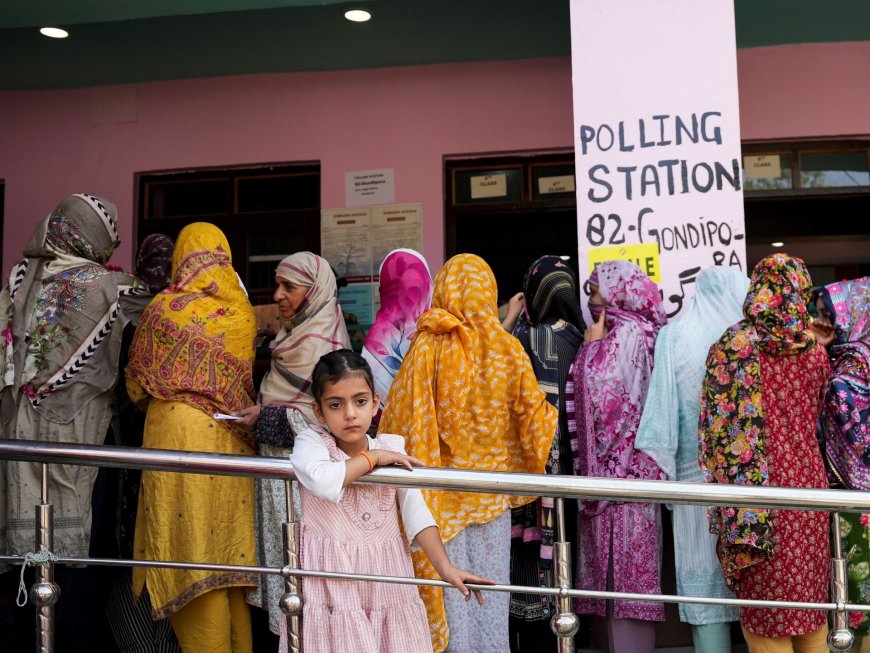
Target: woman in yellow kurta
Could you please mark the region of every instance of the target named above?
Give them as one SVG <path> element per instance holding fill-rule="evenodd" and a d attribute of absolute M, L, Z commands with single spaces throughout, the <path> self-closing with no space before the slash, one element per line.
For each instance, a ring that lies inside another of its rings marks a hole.
<path fill-rule="evenodd" d="M 151 302 L 140 319 L 126 371 L 128 392 L 140 408 L 147 408 L 144 447 L 248 455 L 254 454 L 251 433 L 243 427 L 213 419 L 214 412 L 232 413 L 253 404 L 252 366 L 256 328 L 254 312 L 232 266 L 229 247 L 223 232 L 209 223 L 194 223 L 184 228 L 178 238 L 172 258 L 172 284 Z M 255 566 L 254 511 L 254 480 L 249 478 L 145 471 L 143 475 L 134 541 L 136 559 L 188 561 Z M 252 651 L 250 617 L 243 595 L 256 583 L 256 575 L 153 568 L 136 568 L 133 574 L 134 593 L 149 592 L 154 619 L 169 618 L 185 653 L 246 653 Z"/>
<path fill-rule="evenodd" d="M 379 432 L 405 435 L 408 453 L 422 460 L 427 466 L 494 471 L 543 473 L 557 427 L 558 411 L 540 390 L 530 361 L 519 341 L 503 329 L 498 319 L 496 283 L 490 267 L 478 256 L 463 254 L 451 258 L 435 278 L 432 308 L 419 318 L 417 332 L 390 390 Z M 530 502 L 534 498 L 441 491 L 424 491 L 424 496 L 438 524 L 449 554 L 478 574 L 509 584 L 510 509 Z M 420 588 L 426 604 L 436 651 L 448 650 L 476 650 L 482 640 L 494 651 L 508 650 L 508 594 L 494 593 L 487 596 L 485 606 L 467 606 L 456 592 L 443 593 L 440 588 Z M 438 577 L 424 556 L 414 556 L 417 576 Z"/>

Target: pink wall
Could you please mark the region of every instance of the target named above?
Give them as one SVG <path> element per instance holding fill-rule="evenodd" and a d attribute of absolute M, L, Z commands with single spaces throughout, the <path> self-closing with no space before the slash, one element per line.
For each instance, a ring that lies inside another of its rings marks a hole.
<path fill-rule="evenodd" d="M 793 45 L 738 50 L 738 72 L 741 119 L 741 136 L 743 141 L 788 139 L 793 140 L 833 137 L 846 138 L 867 138 L 870 134 L 870 42 L 849 42 Z"/>
<path fill-rule="evenodd" d="M 560 58 L 509 62 L 458 64 L 324 73 L 256 75 L 141 84 L 124 88 L 0 93 L 0 178 L 6 181 L 2 270 L 6 270 L 18 257 L 35 224 L 66 194 L 83 191 L 103 195 L 118 203 L 123 244 L 113 261 L 128 267 L 132 257 L 134 173 L 140 171 L 280 161 L 321 161 L 323 208 L 343 207 L 345 171 L 389 167 L 395 168 L 397 202 L 422 202 L 424 215 L 424 252 L 435 269 L 443 262 L 443 156 L 451 154 L 568 148 L 572 147 L 570 59 Z M 870 42 L 751 49 L 738 53 L 743 140 L 812 138 L 846 135 L 870 136 Z M 125 106 L 123 97 L 107 107 L 118 112 L 135 109 L 135 121 L 95 125 L 92 103 L 107 92 L 130 96 Z"/>
<path fill-rule="evenodd" d="M 119 205 L 122 235 L 128 242 L 116 256 L 117 263 L 128 265 L 132 256 L 133 175 L 136 171 L 279 161 L 321 161 L 323 208 L 344 207 L 344 172 L 385 167 L 395 168 L 396 202 L 422 202 L 424 215 L 424 253 L 437 269 L 443 259 L 443 156 L 448 153 L 543 148 L 571 145 L 570 62 L 563 58 L 506 63 L 466 64 L 324 73 L 259 75 L 141 84 L 136 87 L 137 122 L 91 126 L 91 90 L 0 93 L 0 178 L 6 179 L 6 224 L 3 244 L 4 270 L 18 258 L 35 222 L 50 211 L 61 197 L 81 189 L 108 197 Z"/>

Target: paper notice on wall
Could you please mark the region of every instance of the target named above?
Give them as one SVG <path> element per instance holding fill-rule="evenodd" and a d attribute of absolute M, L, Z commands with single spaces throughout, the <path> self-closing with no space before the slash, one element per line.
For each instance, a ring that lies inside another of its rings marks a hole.
<path fill-rule="evenodd" d="M 384 204 L 395 202 L 395 186 L 394 169 L 390 168 L 383 169 L 360 171 L 353 171 L 345 173 L 346 194 L 346 203 L 348 207 Z"/>
<path fill-rule="evenodd" d="M 667 3 L 641 3 L 634 0 L 571 0 L 571 16 L 579 269 L 586 274 L 591 249 L 652 243 L 658 245 L 660 285 L 667 314 L 677 316 L 693 295 L 695 278 L 701 269 L 715 265 L 735 266 L 745 271 L 746 264 L 733 2 L 698 3 L 694 0 L 672 0 Z"/>
<path fill-rule="evenodd" d="M 372 280 L 372 250 L 370 233 L 371 229 L 371 209 L 334 209 L 336 210 L 321 210 L 321 247 L 322 257 L 326 259 L 339 275 L 353 281 L 368 282 Z"/>
<path fill-rule="evenodd" d="M 391 250 L 407 247 L 422 252 L 422 205 L 417 203 L 366 208 L 331 209 L 321 211 L 321 254 L 347 283 L 339 292 L 339 298 L 354 349 L 360 350 L 367 329 L 373 322 L 380 305 L 377 281 L 377 276 L 382 261 Z"/>
<path fill-rule="evenodd" d="M 395 205 L 372 208 L 372 222 L 373 274 L 378 275 L 382 261 L 391 250 L 402 248 L 407 248 L 422 252 L 422 204 L 413 204 Z"/>

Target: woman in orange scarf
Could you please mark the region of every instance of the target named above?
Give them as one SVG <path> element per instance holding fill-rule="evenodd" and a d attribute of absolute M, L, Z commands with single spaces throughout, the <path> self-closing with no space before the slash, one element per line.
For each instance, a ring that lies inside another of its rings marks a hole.
<path fill-rule="evenodd" d="M 157 295 L 142 314 L 126 367 L 128 395 L 141 408 L 146 409 L 144 447 L 248 455 L 254 454 L 253 435 L 247 428 L 213 419 L 213 413 L 233 413 L 253 404 L 252 368 L 256 324 L 254 312 L 232 266 L 229 247 L 223 232 L 209 223 L 194 223 L 182 229 L 172 256 L 172 285 Z M 144 471 L 133 546 L 135 558 L 146 560 L 174 560 L 255 566 L 254 511 L 254 480 L 249 478 Z M 184 653 L 249 653 L 252 647 L 250 617 L 244 593 L 257 584 L 255 575 L 137 567 L 133 573 L 133 590 L 137 595 L 148 589 L 155 619 L 169 617 Z"/>
<path fill-rule="evenodd" d="M 432 308 L 420 317 L 416 334 L 391 388 L 379 432 L 405 435 L 408 454 L 421 459 L 427 466 L 494 471 L 543 473 L 557 426 L 558 413 L 539 388 L 529 358 L 516 338 L 505 331 L 498 320 L 496 283 L 490 267 L 478 256 L 463 254 L 451 258 L 435 278 Z M 509 583 L 510 509 L 531 502 L 534 498 L 445 491 L 424 491 L 424 496 L 438 524 L 451 559 L 458 565 L 504 584 Z M 435 650 L 473 650 L 484 640 L 492 651 L 508 651 L 508 594 L 490 594 L 484 606 L 467 606 L 459 594 L 435 588 L 420 588 L 429 616 Z M 438 577 L 424 556 L 415 555 L 416 575 L 431 578 Z"/>

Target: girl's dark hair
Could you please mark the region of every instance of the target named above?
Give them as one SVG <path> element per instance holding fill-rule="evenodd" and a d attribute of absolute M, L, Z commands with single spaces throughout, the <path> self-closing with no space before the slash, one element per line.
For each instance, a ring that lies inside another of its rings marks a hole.
<path fill-rule="evenodd" d="M 312 375 L 312 382 L 311 391 L 315 400 L 319 403 L 326 383 L 335 383 L 348 376 L 359 376 L 364 378 L 373 395 L 375 394 L 373 376 L 369 364 L 362 356 L 349 349 L 340 349 L 323 355 L 315 366 Z"/>

